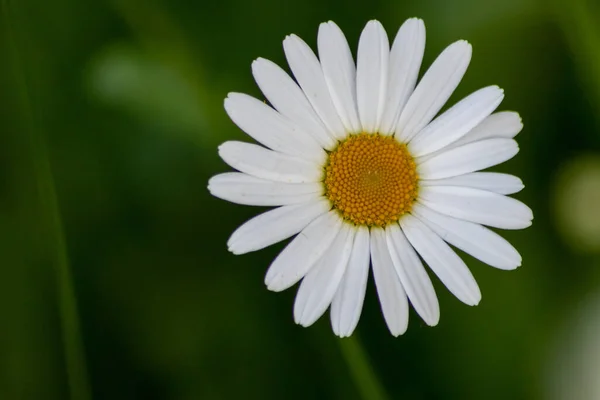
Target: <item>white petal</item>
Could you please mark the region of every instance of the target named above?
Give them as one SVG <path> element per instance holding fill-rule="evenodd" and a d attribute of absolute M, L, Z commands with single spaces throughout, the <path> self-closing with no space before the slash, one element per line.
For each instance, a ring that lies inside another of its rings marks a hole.
<path fill-rule="evenodd" d="M 330 247 L 322 257 L 308 273 L 302 281 L 297 293 L 294 305 L 294 318 L 296 323 L 306 327 L 312 325 L 326 310 L 330 305 L 344 275 L 351 253 L 355 229 L 349 224 L 344 223 L 341 229 L 332 243 Z"/>
<path fill-rule="evenodd" d="M 249 143 L 233 141 L 228 141 L 219 146 L 218 150 L 220 156 L 227 164 L 236 169 L 247 174 L 255 177 L 279 182 L 298 183 L 318 182 L 322 180 L 323 176 L 323 167 L 317 163 L 298 157 L 292 156 L 267 149 L 261 146 Z"/>
<path fill-rule="evenodd" d="M 319 217 L 312 222 L 293 239 L 271 264 L 265 278 L 265 283 L 270 291 L 282 291 L 293 285 L 306 275 L 306 274 L 322 256 L 329 247 L 341 228 L 342 222 L 336 211 L 332 211 Z"/>
<path fill-rule="evenodd" d="M 434 180 L 420 180 L 419 185 L 423 187 L 428 186 L 461 186 L 490 191 L 495 193 L 507 195 L 519 192 L 524 188 L 522 181 L 518 177 L 508 174 L 492 172 L 476 172 L 447 178 Z"/>
<path fill-rule="evenodd" d="M 502 229 L 522 229 L 530 226 L 533 215 L 531 209 L 518 200 L 491 192 L 465 187 L 442 186 L 420 187 L 419 194 L 419 202 L 440 213 L 457 218 Z"/>
<path fill-rule="evenodd" d="M 289 65 L 298 83 L 314 109 L 328 129 L 330 134 L 337 139 L 342 139 L 346 137 L 346 130 L 336 110 L 328 90 L 321 66 L 315 54 L 303 40 L 295 35 L 289 35 L 283 42 L 285 54 Z"/>
<path fill-rule="evenodd" d="M 452 145 L 457 146 L 479 140 L 491 138 L 505 138 L 512 139 L 522 130 L 523 126 L 519 113 L 507 111 L 495 113 L 489 116 L 459 140 Z"/>
<path fill-rule="evenodd" d="M 356 99 L 356 69 L 348 43 L 343 33 L 334 22 L 330 21 L 320 25 L 318 35 L 318 44 L 319 56 L 327 85 L 334 105 L 348 133 L 359 133 L 362 129 L 358 117 Z"/>
<path fill-rule="evenodd" d="M 235 254 L 243 254 L 249 252 L 258 250 L 286 239 L 296 234 L 305 228 L 308 224 L 321 215 L 327 212 L 330 208 L 329 200 L 323 199 L 314 202 L 295 205 L 283 206 L 266 212 L 251 219 L 239 227 L 231 236 L 227 243 L 229 251 Z"/>
<path fill-rule="evenodd" d="M 476 281 L 467 267 L 460 257 L 434 232 L 419 220 L 411 215 L 406 215 L 400 220 L 400 224 L 406 236 L 412 245 L 424 260 L 444 284 L 457 298 L 466 304 L 471 305 L 477 305 L 481 299 L 481 293 Z"/>
<path fill-rule="evenodd" d="M 464 174 L 488 168 L 506 161 L 512 158 L 518 153 L 519 149 L 517 142 L 512 139 L 505 139 L 495 138 L 471 143 L 445 151 L 443 151 L 421 162 L 417 160 L 418 165 L 417 169 L 419 176 L 423 179 L 441 179 Z"/>
<path fill-rule="evenodd" d="M 368 22 L 360 37 L 357 56 L 356 91 L 358 111 L 363 131 L 369 133 L 374 133 L 378 132 L 382 114 L 384 109 L 387 93 L 389 58 L 389 42 L 383 26 L 377 21 L 373 20 Z"/>
<path fill-rule="evenodd" d="M 208 189 L 213 196 L 235 203 L 239 204 L 259 206 L 272 206 L 296 204 L 304 203 L 317 200 L 322 197 L 323 189 L 321 182 L 313 183 L 284 183 L 271 181 L 257 178 L 241 173 L 232 172 L 216 175 L 209 180 Z"/>
<path fill-rule="evenodd" d="M 380 133 L 385 134 L 392 134 L 395 132 L 397 123 L 401 113 L 408 99 L 415 87 L 425 48 L 425 27 L 422 20 L 415 18 L 411 18 L 404 23 L 399 30 L 394 40 L 390 55 L 390 63 L 388 83 L 388 95 L 381 122 Z"/>
<path fill-rule="evenodd" d="M 415 136 L 409 143 L 409 149 L 414 156 L 417 157 L 432 153 L 443 148 L 449 144 L 459 139 L 480 123 L 496 109 L 504 97 L 503 90 L 496 86 L 489 86 L 473 93 L 456 104 L 434 120 Z"/>
<path fill-rule="evenodd" d="M 456 219 L 451 217 L 440 214 L 422 205 L 416 204 L 413 208 L 412 213 L 420 219 L 444 240 L 485 263 L 493 267 L 506 270 L 511 270 L 516 268 L 521 265 L 522 258 L 515 248 L 506 240 L 494 232 L 478 224 Z"/>
<path fill-rule="evenodd" d="M 262 102 L 250 96 L 239 93 L 229 93 L 224 104 L 226 111 L 234 123 L 250 136 L 270 149 L 287 154 L 321 162 L 326 159 L 326 154 L 316 141 L 301 130 L 287 118 Z"/>
<path fill-rule="evenodd" d="M 472 51 L 471 44 L 461 39 L 447 47 L 437 58 L 425 74 L 413 92 L 400 116 L 396 131 L 396 135 L 401 142 L 408 142 L 432 120 L 446 102 L 461 80 L 470 62 Z"/>
<path fill-rule="evenodd" d="M 274 63 L 265 59 L 259 58 L 252 63 L 252 69 L 254 77 L 262 92 L 272 105 L 276 109 L 283 115 L 287 117 L 315 139 L 322 147 L 329 150 L 333 149 L 337 142 L 329 134 L 327 130 L 313 109 L 303 92 L 284 70 Z"/>
<path fill-rule="evenodd" d="M 375 227 L 371 229 L 371 257 L 375 282 L 383 314 L 387 325 L 392 335 L 397 336 L 402 334 L 406 331 L 408 324 L 408 304 L 407 297 L 397 273 L 392 262 L 386 240 L 385 233 L 383 229 Z"/>
<path fill-rule="evenodd" d="M 413 248 L 410 244 L 401 230 L 399 224 L 390 224 L 386 229 L 387 244 L 390 251 L 390 255 L 397 273 L 406 292 L 410 301 L 417 312 L 429 326 L 435 326 L 439 321 L 440 313 L 438 300 L 433 285 L 418 256 Z"/>
<path fill-rule="evenodd" d="M 334 333 L 341 337 L 347 337 L 351 335 L 356 327 L 360 317 L 363 305 L 368 280 L 370 256 L 370 244 L 369 229 L 364 226 L 359 226 L 355 235 L 351 254 L 345 274 L 335 295 L 331 307 L 331 322 Z"/>

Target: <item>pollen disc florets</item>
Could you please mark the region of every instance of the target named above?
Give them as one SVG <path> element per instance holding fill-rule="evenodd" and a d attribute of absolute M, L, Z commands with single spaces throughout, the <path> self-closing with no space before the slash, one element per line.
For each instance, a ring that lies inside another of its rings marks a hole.
<path fill-rule="evenodd" d="M 402 215 L 410 211 L 412 205 L 417 196 L 417 176 L 415 162 L 405 146 L 390 136 L 362 133 L 350 136 L 338 145 L 336 149 L 330 153 L 324 179 L 326 195 L 333 205 L 345 219 L 359 225 L 384 226 L 399 219 Z"/>

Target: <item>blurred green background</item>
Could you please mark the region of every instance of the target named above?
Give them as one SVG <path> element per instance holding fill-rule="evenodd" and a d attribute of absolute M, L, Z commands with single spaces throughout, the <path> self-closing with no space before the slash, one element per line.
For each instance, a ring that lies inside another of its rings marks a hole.
<path fill-rule="evenodd" d="M 500 109 L 519 111 L 526 126 L 517 138 L 522 152 L 498 169 L 521 176 L 527 188 L 515 196 L 534 209 L 535 219 L 531 229 L 503 233 L 523 254 L 523 266 L 515 272 L 497 271 L 463 254 L 483 290 L 483 302 L 473 309 L 462 304 L 435 281 L 442 311 L 440 325 L 427 328 L 413 311 L 407 334 L 393 339 L 385 326 L 371 281 L 357 335 L 377 377 L 390 399 L 600 399 L 600 276 L 600 4 L 591 1 L 493 0 L 370 1 L 353 4 L 339 0 L 274 1 L 108 0 L 3 0 L 0 39 L 0 376 L 0 399 L 76 399 L 86 375 L 93 399 L 360 399 L 360 392 L 326 316 L 306 330 L 293 324 L 292 310 L 295 288 L 279 294 L 268 292 L 262 283 L 266 268 L 284 244 L 239 257 L 228 253 L 225 244 L 230 232 L 260 209 L 234 205 L 211 197 L 205 189 L 209 176 L 230 170 L 217 156 L 216 146 L 227 139 L 249 140 L 227 117 L 221 104 L 229 91 L 245 92 L 262 98 L 251 77 L 250 62 L 261 55 L 285 66 L 281 42 L 286 34 L 296 33 L 315 48 L 318 23 L 331 19 L 341 25 L 354 51 L 364 24 L 373 17 L 382 21 L 392 39 L 403 20 L 414 15 L 426 20 L 427 45 L 422 72 L 447 44 L 464 37 L 475 47 L 471 67 L 449 104 L 480 87 L 497 83 L 507 95 Z M 77 359 L 77 337 L 68 335 L 74 303 L 69 288 L 76 296 L 84 357 Z M 65 272 L 70 267 L 72 287 Z"/>

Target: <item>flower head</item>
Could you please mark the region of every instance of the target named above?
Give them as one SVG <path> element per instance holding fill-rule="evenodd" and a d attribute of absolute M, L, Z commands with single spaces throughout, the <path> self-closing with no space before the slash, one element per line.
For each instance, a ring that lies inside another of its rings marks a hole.
<path fill-rule="evenodd" d="M 504 98 L 503 90 L 494 85 L 476 91 L 436 117 L 461 80 L 471 59 L 471 45 L 464 40 L 451 44 L 438 57 L 417 84 L 425 43 L 425 27 L 421 19 L 409 19 L 401 26 L 390 49 L 387 35 L 379 21 L 369 21 L 360 36 L 356 64 L 342 31 L 332 22 L 322 23 L 318 31 L 318 59 L 308 45 L 294 34 L 284 39 L 284 52 L 295 80 L 273 62 L 258 58 L 252 65 L 253 76 L 271 106 L 245 94 L 229 93 L 224 106 L 234 123 L 262 145 L 230 141 L 219 146 L 219 154 L 227 164 L 239 171 L 211 177 L 208 188 L 214 196 L 236 203 L 259 206 L 278 206 L 242 224 L 228 240 L 229 250 L 235 254 L 252 252 L 296 235 L 269 267 L 265 280 L 268 289 L 281 292 L 301 280 L 294 306 L 294 320 L 305 327 L 313 324 L 330 306 L 333 331 L 340 336 L 350 336 L 359 322 L 371 264 L 383 315 L 392 335 L 401 335 L 408 326 L 408 300 L 428 326 L 439 322 L 439 303 L 423 261 L 457 298 L 468 305 L 477 305 L 482 297 L 473 275 L 449 244 L 499 269 L 516 269 L 521 263 L 521 256 L 505 239 L 483 225 L 505 229 L 521 229 L 531 225 L 533 214 L 525 204 L 507 196 L 524 188 L 520 179 L 512 175 L 479 171 L 503 162 L 515 156 L 519 148 L 513 139 L 523 127 L 517 112 L 494 112 Z"/>

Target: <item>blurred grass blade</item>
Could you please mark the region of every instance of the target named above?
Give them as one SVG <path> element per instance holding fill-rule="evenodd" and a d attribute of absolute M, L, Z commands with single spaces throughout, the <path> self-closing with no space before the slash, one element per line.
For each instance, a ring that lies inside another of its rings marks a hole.
<path fill-rule="evenodd" d="M 593 102 L 596 107 L 600 107 L 600 27 L 598 24 L 598 12 L 592 8 L 593 4 L 584 0 L 575 0 L 572 2 L 555 1 L 555 15 L 578 64 L 579 69 Z"/>
<path fill-rule="evenodd" d="M 387 395 L 370 365 L 366 355 L 356 335 L 350 337 L 338 340 L 340 344 L 341 350 L 350 371 L 352 377 L 362 397 L 367 400 L 389 400 Z"/>
<path fill-rule="evenodd" d="M 40 126 L 36 119 L 25 74 L 24 64 L 20 54 L 18 38 L 15 27 L 24 25 L 13 21 L 13 11 L 9 0 L 2 0 L 2 14 L 4 18 L 4 27 L 10 49 L 13 71 L 20 91 L 19 96 L 27 120 L 27 133 L 31 160 L 34 164 L 35 178 L 44 232 L 55 269 L 59 310 L 61 321 L 61 326 L 64 354 L 67 372 L 70 400 L 87 400 L 91 398 L 77 312 L 77 305 L 70 272 L 66 246 L 55 187 L 48 152 Z"/>

